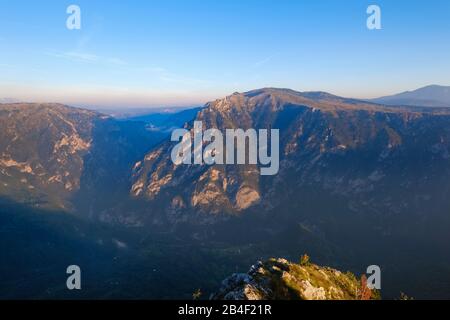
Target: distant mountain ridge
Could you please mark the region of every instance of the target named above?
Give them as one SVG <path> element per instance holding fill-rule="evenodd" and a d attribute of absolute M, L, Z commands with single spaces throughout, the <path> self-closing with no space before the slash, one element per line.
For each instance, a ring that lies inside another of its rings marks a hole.
<path fill-rule="evenodd" d="M 19 103 L 19 100 L 12 98 L 0 98 L 0 104 L 4 104 Z"/>
<path fill-rule="evenodd" d="M 382 97 L 370 100 L 371 101 L 377 103 L 389 105 L 402 105 L 407 106 L 430 107 L 450 107 L 450 86 L 431 85 L 411 91 L 409 91 L 393 95 Z"/>

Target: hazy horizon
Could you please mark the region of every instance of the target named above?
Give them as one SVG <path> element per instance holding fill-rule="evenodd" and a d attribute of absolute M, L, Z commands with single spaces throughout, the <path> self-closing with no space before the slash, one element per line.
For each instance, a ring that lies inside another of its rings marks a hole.
<path fill-rule="evenodd" d="M 157 104 L 153 104 L 133 105 L 129 103 L 119 104 L 115 103 L 98 105 L 87 103 L 81 103 L 77 102 L 73 103 L 68 103 L 61 100 L 23 100 L 8 96 L 0 96 L 0 104 L 5 103 L 57 103 L 69 105 L 73 107 L 82 108 L 107 112 L 121 111 L 125 111 L 127 110 L 135 112 L 151 110 L 162 110 L 166 109 L 175 110 L 179 109 L 179 110 L 195 108 L 201 107 L 207 103 L 231 94 L 232 92 L 205 101 L 196 103 L 179 103 L 169 104 L 165 103 Z M 368 100 L 385 97 L 402 93 L 413 91 L 427 87 L 433 86 L 446 87 L 450 87 L 442 84 L 430 84 L 419 88 L 414 88 L 398 92 L 392 92 L 392 93 L 379 96 L 369 97 L 343 96 L 332 92 L 326 92 L 328 93 L 346 98 L 355 98 L 363 100 Z M 291 89 L 299 92 L 303 92 L 300 90 L 296 90 L 291 88 L 276 88 L 279 89 Z M 255 88 L 250 91 L 264 88 Z M 265 87 L 269 89 L 274 87 Z M 324 91 L 322 90 L 313 90 L 316 91 Z M 302 91 L 304 92 L 310 92 L 312 91 Z"/>

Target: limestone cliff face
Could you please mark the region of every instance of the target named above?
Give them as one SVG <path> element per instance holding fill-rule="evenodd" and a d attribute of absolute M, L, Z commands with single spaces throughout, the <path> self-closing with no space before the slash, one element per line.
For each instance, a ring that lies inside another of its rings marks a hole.
<path fill-rule="evenodd" d="M 165 209 L 174 220 L 184 219 L 179 216 L 193 209 L 200 213 L 207 213 L 211 216 L 203 215 L 203 220 L 225 213 L 232 214 L 238 213 L 259 203 L 261 198 L 259 186 L 260 173 L 256 165 L 243 165 L 239 166 L 227 165 L 181 165 L 177 166 L 172 163 L 170 156 L 174 143 L 167 142 L 148 154 L 143 161 L 137 163 L 134 172 L 134 184 L 131 190 L 133 196 L 150 200 L 165 199 L 164 203 L 168 204 Z M 247 98 L 242 95 L 234 95 L 208 104 L 197 114 L 196 121 L 202 121 L 205 129 L 215 128 L 222 129 L 230 129 L 259 127 L 252 119 L 251 110 L 248 109 L 246 104 Z M 191 122 L 185 126 L 192 131 Z"/>
<path fill-rule="evenodd" d="M 230 277 L 224 280 L 219 291 L 210 297 L 214 300 L 345 300 L 372 299 L 379 299 L 378 293 L 370 291 L 366 286 L 365 289 L 352 273 L 345 273 L 331 268 L 318 266 L 310 263 L 300 264 L 291 263 L 284 259 L 270 259 L 269 261 L 263 262 L 259 262 L 252 267 L 248 273 L 244 274 L 234 274 Z"/>

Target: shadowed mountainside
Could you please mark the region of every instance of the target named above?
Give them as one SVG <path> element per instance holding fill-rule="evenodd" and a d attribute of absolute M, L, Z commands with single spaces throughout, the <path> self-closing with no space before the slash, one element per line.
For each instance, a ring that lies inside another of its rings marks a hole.
<path fill-rule="evenodd" d="M 142 122 L 117 121 L 107 116 L 88 110 L 73 108 L 58 104 L 1 104 L 0 112 L 0 195 L 37 207 L 56 209 L 73 210 L 75 206 L 86 203 L 86 197 L 97 198 L 100 194 L 104 195 L 104 200 L 114 195 L 114 189 L 119 188 L 125 195 L 130 184 L 129 177 L 133 163 L 143 156 L 153 145 L 161 140 L 166 134 L 148 131 Z M 82 200 L 80 197 L 74 198 L 80 190 L 84 195 Z"/>

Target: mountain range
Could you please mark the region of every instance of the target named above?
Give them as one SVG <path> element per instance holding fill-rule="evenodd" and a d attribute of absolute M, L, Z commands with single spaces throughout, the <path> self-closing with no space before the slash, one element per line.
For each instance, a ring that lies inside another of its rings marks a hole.
<path fill-rule="evenodd" d="M 142 116 L 118 119 L 93 111 L 73 108 L 58 104 L 32 104 L 14 103 L 0 105 L 0 184 L 2 232 L 6 239 L 2 244 L 2 261 L 17 261 L 15 271 L 3 262 L 0 267 L 12 274 L 8 283 L 9 297 L 56 297 L 65 296 L 56 279 L 45 277 L 46 261 L 57 261 L 60 254 L 81 260 L 93 274 L 102 267 L 105 275 L 96 281 L 103 284 L 85 291 L 83 297 L 106 296 L 124 297 L 125 292 L 135 297 L 172 298 L 189 297 L 198 286 L 211 293 L 216 292 L 221 280 L 237 269 L 242 270 L 254 261 L 276 256 L 294 260 L 300 252 L 309 252 L 318 263 L 361 274 L 368 265 L 376 264 L 382 267 L 384 280 L 383 297 L 396 297 L 402 291 L 417 297 L 450 297 L 449 277 L 450 263 L 449 251 L 450 201 L 447 196 L 450 188 L 450 109 L 403 103 L 396 105 L 338 97 L 324 92 L 298 92 L 287 89 L 266 88 L 243 93 L 236 93 L 209 103 L 202 108 L 164 116 Z M 250 128 L 261 129 L 276 128 L 280 130 L 280 170 L 276 176 L 260 176 L 258 165 L 195 165 L 175 166 L 170 159 L 173 143 L 168 140 L 172 128 L 181 127 L 192 130 L 195 119 L 216 129 Z M 19 285 L 21 274 L 31 274 L 52 283 L 50 293 L 38 279 L 29 294 Z M 31 243 L 18 239 L 31 226 L 35 238 Z M 18 262 L 32 251 L 36 265 Z M 425 99 L 441 101 L 441 94 Z M 104 261 L 111 261 L 114 268 L 104 266 Z M 104 256 L 101 264 L 94 256 Z"/>
<path fill-rule="evenodd" d="M 17 103 L 20 102 L 16 99 L 12 98 L 0 98 L 0 103 L 4 104 L 11 103 Z"/>
<path fill-rule="evenodd" d="M 450 86 L 431 85 L 422 88 L 393 95 L 378 98 L 370 101 L 382 104 L 393 105 L 404 105 L 408 106 L 429 107 L 450 107 Z"/>
<path fill-rule="evenodd" d="M 189 166 L 173 166 L 170 157 L 172 144 L 167 142 L 154 149 L 134 166 L 134 184 L 131 190 L 132 196 L 158 202 L 158 209 L 165 205 L 165 212 L 176 220 L 185 220 L 194 217 L 195 221 L 209 220 L 224 213 L 235 214 L 245 211 L 269 212 L 289 203 L 289 199 L 302 199 L 304 192 L 309 193 L 313 190 L 347 198 L 352 211 L 362 211 L 360 197 L 372 202 L 370 210 L 380 211 L 384 214 L 401 209 L 404 205 L 390 203 L 386 197 L 402 198 L 401 192 L 424 196 L 424 183 L 419 180 L 425 177 L 417 175 L 417 166 L 427 171 L 427 186 L 429 191 L 437 185 L 437 181 L 447 169 L 448 131 L 446 127 L 450 119 L 446 110 L 435 112 L 420 112 L 397 107 L 393 108 L 334 96 L 326 93 L 316 92 L 300 93 L 289 90 L 265 89 L 241 94 L 235 94 L 208 104 L 195 118 L 210 127 L 222 129 L 229 128 L 280 128 L 280 173 L 274 177 L 261 177 L 254 166 L 234 166 L 220 165 L 195 167 Z M 415 157 L 409 158 L 409 152 L 419 146 L 426 148 L 415 152 Z M 419 164 L 416 157 L 420 157 Z"/>

